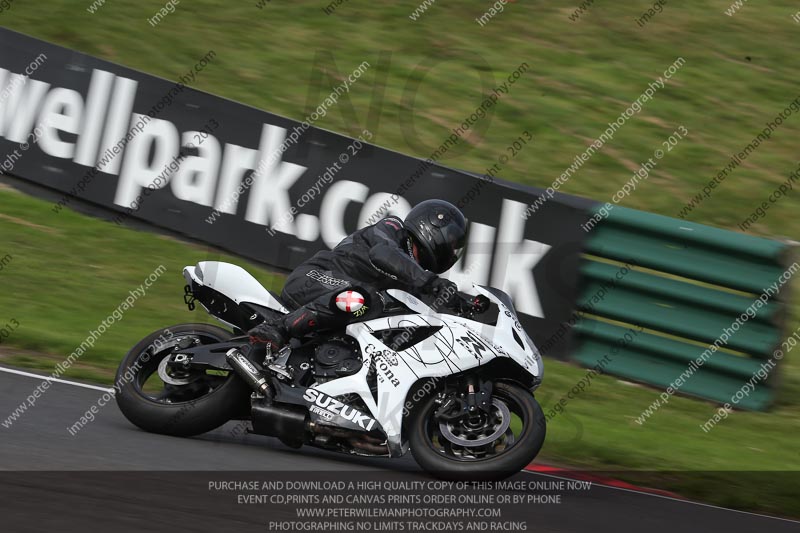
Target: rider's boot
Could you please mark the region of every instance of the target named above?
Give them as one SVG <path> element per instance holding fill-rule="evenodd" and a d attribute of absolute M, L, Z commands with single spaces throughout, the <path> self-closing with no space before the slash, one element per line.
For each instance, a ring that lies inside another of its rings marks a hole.
<path fill-rule="evenodd" d="M 280 351 L 287 345 L 290 338 L 300 338 L 314 330 L 316 323 L 317 314 L 312 310 L 302 307 L 277 320 L 266 321 L 249 332 L 251 344 L 255 346 L 264 346 L 267 351 L 266 356 L 273 361 L 267 366 L 272 371 L 288 379 L 292 379 L 292 375 L 286 365 L 289 353 L 280 358 Z"/>
<path fill-rule="evenodd" d="M 288 342 L 289 335 L 281 320 L 272 321 L 268 320 L 249 331 L 250 342 L 253 346 L 255 350 L 265 350 L 264 356 L 268 360 L 272 360 L 274 354 L 277 354 Z M 290 379 L 291 377 L 286 370 L 285 365 L 281 368 L 273 368 L 274 365 L 270 365 L 269 368 Z"/>

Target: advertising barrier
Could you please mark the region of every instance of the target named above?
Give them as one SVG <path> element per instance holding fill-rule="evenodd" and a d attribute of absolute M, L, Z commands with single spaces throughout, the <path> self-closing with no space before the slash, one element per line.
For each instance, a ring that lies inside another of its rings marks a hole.
<path fill-rule="evenodd" d="M 3 172 L 65 193 L 52 209 L 58 212 L 78 199 L 118 211 L 117 220 L 133 217 L 287 271 L 324 247 L 333 247 L 350 232 L 390 214 L 404 215 L 416 202 L 438 197 L 460 205 L 470 222 L 470 238 L 464 259 L 448 274 L 452 280 L 500 287 L 511 294 L 535 343 L 550 341 L 547 355 L 564 357 L 567 337 L 559 328 L 572 314 L 587 211 L 595 202 L 558 194 L 531 218 L 524 211 L 543 191 L 437 165 L 435 156 L 424 161 L 370 144 L 372 132 L 364 131 L 358 140 L 192 89 L 190 85 L 216 62 L 226 61 L 211 50 L 175 83 L 7 30 L 0 31 L 0 150 L 7 155 Z M 337 88 L 309 117 L 317 119 L 338 97 Z M 443 152 L 459 140 L 454 132 L 440 145 Z"/>

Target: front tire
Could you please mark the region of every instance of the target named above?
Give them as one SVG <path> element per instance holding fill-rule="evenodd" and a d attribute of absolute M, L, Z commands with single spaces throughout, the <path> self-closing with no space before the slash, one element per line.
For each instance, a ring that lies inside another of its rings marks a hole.
<path fill-rule="evenodd" d="M 186 385 L 167 384 L 157 377 L 159 363 L 171 354 L 172 346 L 160 351 L 155 348 L 159 339 L 190 337 L 198 339 L 201 344 L 213 344 L 229 340 L 233 335 L 228 331 L 218 326 L 203 324 L 185 324 L 167 328 L 153 333 L 134 346 L 120 364 L 115 380 L 115 386 L 120 387 L 115 395 L 119 408 L 128 420 L 145 431 L 182 437 L 198 435 L 215 429 L 236 416 L 245 415 L 249 406 L 250 389 L 234 372 L 223 373 L 200 373 L 190 376 Z M 149 349 L 150 357 L 143 358 Z M 158 385 L 164 386 L 161 391 L 157 390 Z"/>
<path fill-rule="evenodd" d="M 492 401 L 496 413 L 485 429 L 469 432 L 460 433 L 456 427 L 443 425 L 433 417 L 438 407 L 435 395 L 419 406 L 410 419 L 409 439 L 412 455 L 422 468 L 438 478 L 457 481 L 488 481 L 504 479 L 522 470 L 534 459 L 543 444 L 546 432 L 545 418 L 541 408 L 531 392 L 516 384 L 496 381 L 493 388 Z M 511 418 L 510 424 L 505 422 L 504 418 Z"/>

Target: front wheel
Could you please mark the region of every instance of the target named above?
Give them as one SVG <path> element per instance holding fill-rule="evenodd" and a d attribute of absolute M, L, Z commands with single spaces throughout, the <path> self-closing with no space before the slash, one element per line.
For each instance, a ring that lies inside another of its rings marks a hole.
<path fill-rule="evenodd" d="M 202 324 L 183 324 L 155 332 L 138 343 L 127 355 L 120 365 L 115 381 L 118 391 L 116 397 L 119 408 L 128 420 L 146 431 L 177 436 L 192 436 L 213 430 L 233 418 L 247 414 L 250 397 L 250 388 L 233 372 L 193 370 L 177 374 L 169 369 L 166 364 L 169 356 L 178 342 L 201 344 L 215 344 L 229 340 L 233 336 L 230 332 L 217 326 Z"/>
<path fill-rule="evenodd" d="M 419 407 L 409 421 L 409 441 L 412 453 L 418 464 L 428 472 L 442 479 L 486 481 L 503 479 L 518 472 L 529 464 L 538 453 L 544 441 L 546 431 L 544 414 L 531 392 L 516 384 L 503 382 L 495 382 L 493 388 L 491 403 L 488 409 L 475 415 L 449 420 L 436 418 L 437 410 L 446 398 L 442 394 L 431 397 Z"/>

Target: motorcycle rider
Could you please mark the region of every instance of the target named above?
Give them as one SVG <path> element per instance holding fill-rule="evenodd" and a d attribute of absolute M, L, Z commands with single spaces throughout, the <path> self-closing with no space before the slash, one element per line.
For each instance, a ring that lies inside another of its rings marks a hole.
<path fill-rule="evenodd" d="M 444 200 L 427 200 L 416 205 L 403 220 L 395 216 L 386 217 L 375 224 L 356 231 L 341 241 L 334 249 L 320 251 L 295 269 L 287 278 L 280 298 L 292 311 L 278 319 L 266 321 L 249 332 L 251 344 L 256 348 L 268 348 L 273 355 L 282 349 L 291 338 L 299 338 L 313 331 L 341 327 L 355 320 L 363 320 L 379 316 L 383 309 L 379 291 L 396 288 L 418 295 L 427 295 L 435 298 L 439 304 L 450 305 L 458 291 L 457 284 L 438 276 L 453 266 L 460 257 L 466 242 L 467 226 L 466 219 L 458 208 Z M 363 305 L 353 312 L 341 311 L 335 304 L 336 297 L 346 291 L 358 292 L 363 298 Z M 289 378 L 283 362 L 279 360 L 268 368 Z"/>

